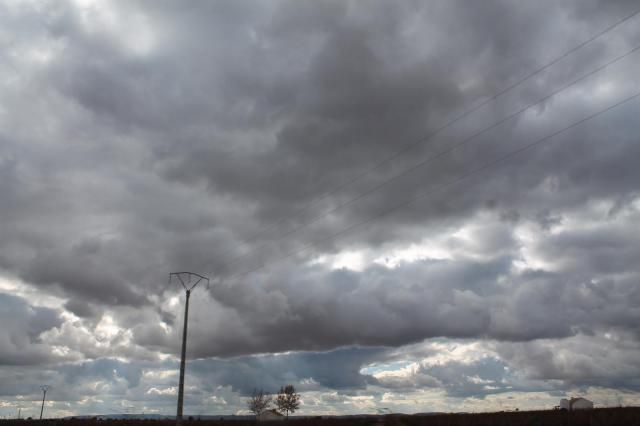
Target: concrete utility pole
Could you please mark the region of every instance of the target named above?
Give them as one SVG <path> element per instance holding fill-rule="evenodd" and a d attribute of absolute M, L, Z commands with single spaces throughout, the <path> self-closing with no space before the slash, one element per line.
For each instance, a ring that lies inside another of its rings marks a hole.
<path fill-rule="evenodd" d="M 40 420 L 42 420 L 44 407 L 45 402 L 46 394 L 50 387 L 49 385 L 42 385 L 41 388 L 43 392 L 43 396 L 41 409 L 40 416 Z"/>
<path fill-rule="evenodd" d="M 183 414 L 184 385 L 186 347 L 187 338 L 188 320 L 189 301 L 191 292 L 201 281 L 207 281 L 207 288 L 209 285 L 209 279 L 196 273 L 188 272 L 176 272 L 169 274 L 169 282 L 171 283 L 173 277 L 175 277 L 179 280 L 186 292 L 186 300 L 184 318 L 184 322 L 182 340 L 181 359 L 179 381 L 178 400 L 176 420 L 178 425 L 181 423 Z M 195 279 L 195 283 L 191 285 L 192 279 Z"/>

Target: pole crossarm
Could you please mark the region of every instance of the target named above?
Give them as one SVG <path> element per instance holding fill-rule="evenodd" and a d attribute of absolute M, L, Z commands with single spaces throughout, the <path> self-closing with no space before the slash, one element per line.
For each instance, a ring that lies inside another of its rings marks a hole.
<path fill-rule="evenodd" d="M 184 271 L 185 272 L 173 272 L 169 274 L 169 283 L 171 283 L 173 276 L 177 278 L 185 290 L 190 291 L 194 289 L 201 281 L 206 281 L 207 285 L 207 288 L 209 288 L 209 278 L 196 273 Z M 195 283 L 191 284 L 192 278 L 196 279 Z M 185 283 L 185 279 L 188 281 Z"/>

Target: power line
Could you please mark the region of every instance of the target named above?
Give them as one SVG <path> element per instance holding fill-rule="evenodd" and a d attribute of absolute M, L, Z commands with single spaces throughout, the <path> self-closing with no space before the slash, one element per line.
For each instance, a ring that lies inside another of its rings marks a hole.
<path fill-rule="evenodd" d="M 389 163 L 416 146 L 427 142 L 453 125 L 477 111 L 506 93 L 518 87 L 535 76 L 548 69 L 562 60 L 603 36 L 628 21 L 640 14 L 640 8 L 622 18 L 575 46 L 560 55 L 544 65 L 536 69 L 510 85 L 502 89 L 483 101 L 458 115 L 425 137 L 408 143 L 395 152 L 390 156 L 380 161 L 353 178 L 322 194 L 314 198 L 300 209 L 299 212 L 305 211 L 320 201 L 359 181 L 374 171 Z M 260 236 L 256 234 L 253 237 L 246 239 L 235 245 L 234 250 L 247 245 L 255 240 Z M 267 228 L 262 234 L 283 223 L 286 219 L 282 218 Z M 235 264 L 240 259 L 246 256 L 242 254 L 232 258 L 227 264 L 230 265 Z M 297 230 L 289 231 L 284 235 L 288 235 Z M 283 235 L 277 239 L 282 239 Z M 227 250 L 226 253 L 232 252 Z"/>
<path fill-rule="evenodd" d="M 355 197 L 337 205 L 337 206 L 314 217 L 309 221 L 286 232 L 271 242 L 265 243 L 260 247 L 263 248 L 283 240 L 300 231 L 318 222 L 333 213 L 355 203 L 368 196 L 378 191 L 384 187 L 405 177 L 435 160 L 443 157 L 475 140 L 480 136 L 500 126 L 508 121 L 545 102 L 562 92 L 613 65 L 640 50 L 640 44 L 624 53 L 610 60 L 598 67 L 569 82 L 554 91 L 510 114 L 499 120 L 487 127 L 465 138 L 452 146 L 433 155 L 406 169 L 360 194 Z M 248 254 L 227 265 L 230 266 L 247 256 Z M 251 252 L 257 252 L 260 249 L 256 249 Z"/>
<path fill-rule="evenodd" d="M 332 240 L 354 231 L 368 224 L 387 216 L 401 208 L 411 204 L 433 193 L 444 189 L 464 181 L 470 177 L 505 162 L 522 153 L 530 150 L 544 143 L 549 141 L 555 137 L 599 116 L 633 100 L 640 97 L 640 91 L 628 97 L 571 124 L 544 137 L 499 157 L 484 164 L 443 185 L 421 193 L 378 214 L 370 218 L 352 225 L 321 240 L 290 252 L 276 260 L 283 260 L 305 251 L 311 248 L 316 244 Z M 250 274 L 266 267 L 266 264 L 262 264 L 254 268 L 244 272 L 231 275 L 228 279 L 236 278 Z"/>
<path fill-rule="evenodd" d="M 609 32 L 618 26 L 626 22 L 640 13 L 639 9 L 606 28 L 597 34 L 565 52 L 548 63 L 531 72 L 521 79 L 501 90 L 477 105 L 463 112 L 437 129 L 429 135 L 416 141 L 410 142 L 390 156 L 384 159 L 351 180 L 320 196 L 316 201 L 323 199 L 360 180 L 371 172 L 376 170 L 397 158 L 415 146 L 426 142 L 459 121 L 465 118 L 488 104 L 504 94 L 518 87 L 533 77 L 551 67 L 565 58 Z M 311 206 L 306 206 L 305 209 Z"/>

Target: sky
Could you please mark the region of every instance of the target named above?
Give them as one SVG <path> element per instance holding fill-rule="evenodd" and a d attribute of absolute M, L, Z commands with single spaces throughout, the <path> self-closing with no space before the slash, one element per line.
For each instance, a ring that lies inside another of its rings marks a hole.
<path fill-rule="evenodd" d="M 299 414 L 519 410 L 551 408 L 564 396 L 586 396 L 599 406 L 640 405 L 640 246 L 636 232 L 640 221 L 640 97 L 640 14 L 614 25 L 637 11 L 638 1 L 599 0 L 259 1 L 113 1 L 1 0 L 0 5 L 0 417 L 38 416 L 42 384 L 50 385 L 44 416 L 132 413 L 175 414 L 184 292 L 168 273 L 189 270 L 210 278 L 210 286 L 198 285 L 191 298 L 185 391 L 185 415 L 246 414 L 246 398 L 256 387 L 271 393 L 290 383 L 303 395 Z"/>

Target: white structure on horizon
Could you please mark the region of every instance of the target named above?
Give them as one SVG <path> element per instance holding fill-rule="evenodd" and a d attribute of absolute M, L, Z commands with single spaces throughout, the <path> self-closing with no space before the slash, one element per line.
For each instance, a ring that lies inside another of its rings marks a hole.
<path fill-rule="evenodd" d="M 560 400 L 560 404 L 559 408 L 571 411 L 573 410 L 588 409 L 593 409 L 594 405 L 592 401 L 586 399 L 581 397 L 575 398 L 573 397 L 569 400 L 564 398 Z"/>

